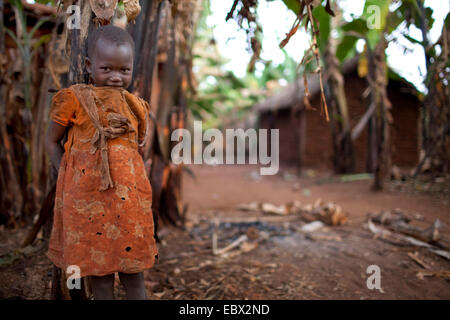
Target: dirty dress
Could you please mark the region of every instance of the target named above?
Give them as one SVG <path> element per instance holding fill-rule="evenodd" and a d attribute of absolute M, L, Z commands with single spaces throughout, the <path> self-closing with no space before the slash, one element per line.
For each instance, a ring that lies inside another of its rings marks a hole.
<path fill-rule="evenodd" d="M 112 87 L 95 87 L 91 85 L 76 85 L 59 91 L 53 96 L 50 119 L 59 124 L 68 127 L 68 139 L 64 146 L 64 152 L 59 169 L 56 189 L 53 227 L 47 255 L 54 264 L 65 272 L 69 266 L 74 265 L 79 267 L 81 277 L 90 275 L 101 276 L 116 272 L 131 273 L 140 272 L 153 266 L 157 255 L 152 212 L 152 189 L 144 168 L 143 160 L 138 151 L 138 146 L 144 139 L 148 124 L 147 117 L 149 110 L 148 103 L 123 89 Z M 97 125 L 93 122 L 85 105 L 85 100 L 81 105 L 79 91 L 91 94 L 96 107 Z M 108 131 L 117 133 L 106 138 L 104 133 Z M 121 117 L 119 125 L 114 128 L 114 121 Z"/>

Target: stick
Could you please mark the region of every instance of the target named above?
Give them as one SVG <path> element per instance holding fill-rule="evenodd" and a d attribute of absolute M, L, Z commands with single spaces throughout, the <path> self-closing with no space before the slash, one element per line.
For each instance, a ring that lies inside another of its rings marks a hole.
<path fill-rule="evenodd" d="M 232 7 L 228 13 L 225 19 L 225 21 L 227 21 L 231 18 L 232 18 L 234 12 L 239 1 L 240 0 L 235 0 L 232 6 Z"/>
<path fill-rule="evenodd" d="M 248 239 L 247 235 L 241 235 L 240 237 L 224 248 L 220 249 L 213 250 L 213 254 L 216 255 L 222 255 L 225 253 L 238 246 L 242 243 L 248 240 Z"/>
<path fill-rule="evenodd" d="M 212 242 L 212 246 L 213 254 L 218 251 L 217 246 L 218 238 L 217 233 L 217 229 L 220 223 L 218 219 L 214 219 L 213 221 L 213 225 Z"/>
<path fill-rule="evenodd" d="M 376 104 L 372 102 L 369 108 L 366 112 L 361 118 L 357 124 L 353 129 L 351 133 L 351 137 L 352 141 L 356 140 L 357 139 L 364 128 L 373 114 L 376 108 Z"/>
<path fill-rule="evenodd" d="M 389 229 L 395 232 L 399 232 L 418 239 L 425 242 L 437 242 L 441 237 L 439 230 L 441 229 L 442 225 L 438 219 L 430 226 L 430 227 L 424 230 L 410 225 L 402 221 L 398 221 L 388 226 Z"/>
<path fill-rule="evenodd" d="M 431 245 L 427 243 L 408 236 L 404 236 L 399 234 L 395 234 L 386 229 L 380 227 L 376 227 L 370 219 L 368 221 L 369 230 L 377 236 L 380 236 L 384 238 L 388 238 L 390 237 L 395 239 L 401 241 L 408 243 L 412 245 L 425 248 L 429 251 L 437 255 L 445 258 L 450 261 L 450 252 L 443 250 L 438 249 Z"/>
<path fill-rule="evenodd" d="M 418 253 L 419 252 L 413 252 L 415 253 L 409 252 L 408 255 L 410 258 L 420 266 L 426 269 L 430 269 L 430 266 L 423 261 L 423 260 L 419 258 Z"/>
<path fill-rule="evenodd" d="M 382 212 L 378 214 L 369 214 L 369 216 L 373 221 L 384 225 L 392 231 L 404 234 L 418 239 L 422 241 L 434 244 L 440 247 L 449 250 L 444 244 L 437 242 L 440 240 L 446 241 L 444 240 L 439 230 L 443 228 L 443 225 L 438 218 L 427 229 L 423 229 L 407 224 L 411 219 L 402 212 L 396 212 L 392 213 L 389 211 L 385 212 Z"/>
<path fill-rule="evenodd" d="M 423 279 L 424 276 L 434 276 L 442 278 L 449 280 L 450 278 L 450 270 L 434 271 L 423 270 L 418 272 L 417 275 L 420 279 Z"/>

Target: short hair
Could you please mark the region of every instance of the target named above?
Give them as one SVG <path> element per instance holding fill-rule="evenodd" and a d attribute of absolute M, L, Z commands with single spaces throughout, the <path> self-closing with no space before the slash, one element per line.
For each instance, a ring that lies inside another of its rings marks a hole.
<path fill-rule="evenodd" d="M 121 45 L 130 44 L 132 51 L 134 57 L 135 45 L 134 41 L 129 33 L 123 29 L 119 27 L 112 25 L 105 25 L 95 29 L 93 32 L 88 35 L 87 44 L 87 53 L 88 57 L 92 58 L 96 49 L 97 44 L 100 39 L 105 40 L 117 45 Z"/>

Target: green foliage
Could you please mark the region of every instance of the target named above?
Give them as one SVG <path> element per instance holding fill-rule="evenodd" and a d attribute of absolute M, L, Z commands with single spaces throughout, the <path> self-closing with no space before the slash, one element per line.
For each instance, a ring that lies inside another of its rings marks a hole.
<path fill-rule="evenodd" d="M 367 22 L 364 19 L 358 18 L 349 22 L 341 27 L 342 31 L 347 32 L 352 31 L 358 33 L 362 35 L 366 34 L 369 30 L 367 26 Z"/>
<path fill-rule="evenodd" d="M 391 3 L 391 0 L 366 0 L 362 17 L 367 21 L 367 26 L 371 25 L 366 34 L 366 39 L 368 46 L 373 50 L 377 44 L 382 36 L 383 36 L 383 32 L 386 25 L 387 17 L 389 13 L 389 7 Z"/>
<path fill-rule="evenodd" d="M 417 2 L 423 0 L 403 0 L 395 10 L 391 12 L 389 8 L 392 1 L 386 0 L 366 0 L 362 16 L 351 21 L 345 24 L 341 27 L 342 33 L 342 39 L 337 49 L 337 58 L 342 62 L 352 57 L 355 50 L 355 46 L 358 39 L 364 39 L 370 49 L 374 48 L 382 36 L 390 34 L 399 27 L 402 22 L 406 20 L 406 26 L 414 25 L 420 29 L 421 19 L 421 14 Z M 432 27 L 434 20 L 432 17 L 432 8 L 425 8 L 426 21 L 428 30 Z M 407 34 L 402 34 L 406 39 L 413 43 L 424 44 L 420 41 L 413 38 Z M 377 21 L 376 14 L 380 13 L 378 21 Z M 375 5 L 378 9 L 374 10 Z"/>
<path fill-rule="evenodd" d="M 357 42 L 359 38 L 355 36 L 344 36 L 341 41 L 336 51 L 336 55 L 340 62 L 343 62 L 354 55 L 356 42 Z"/>
<path fill-rule="evenodd" d="M 33 44 L 33 37 L 35 33 L 49 18 L 40 18 L 38 21 L 29 32 L 27 30 L 26 17 L 21 0 L 10 0 L 11 5 L 15 6 L 18 10 L 17 10 L 20 21 L 16 22 L 21 24 L 22 33 L 21 37 L 17 36 L 9 29 L 1 26 L 5 31 L 13 40 L 16 44 L 19 50 L 23 60 L 24 76 L 24 94 L 26 107 L 30 109 L 32 108 L 31 88 L 31 59 L 37 48 L 41 45 L 47 42 L 50 38 L 47 36 L 43 36 L 35 42 Z"/>
<path fill-rule="evenodd" d="M 204 122 L 204 128 L 213 127 L 220 127 L 224 120 L 239 120 L 245 117 L 253 106 L 260 100 L 265 98 L 280 86 L 279 82 L 280 78 L 292 83 L 297 77 L 297 63 L 282 49 L 285 58 L 283 63 L 277 65 L 269 61 L 258 65 L 259 72 L 248 73 L 242 78 L 238 78 L 230 71 L 226 71 L 223 67 L 228 61 L 221 56 L 214 40 L 212 29 L 205 23 L 210 12 L 209 1 L 204 0 L 204 9 L 198 23 L 193 53 L 194 63 L 196 67 L 195 75 L 199 83 L 197 94 L 190 99 L 189 107 L 196 118 L 201 118 Z"/>
<path fill-rule="evenodd" d="M 44 4 L 47 5 L 56 6 L 56 0 L 35 0 L 36 3 Z"/>
<path fill-rule="evenodd" d="M 319 35 L 318 39 L 318 43 L 320 51 L 324 50 L 327 44 L 331 31 L 331 16 L 328 14 L 323 6 L 319 6 L 315 8 L 314 8 L 312 13 L 315 19 L 317 20 L 318 24 Z"/>
<path fill-rule="evenodd" d="M 283 49 L 285 59 L 282 64 L 276 65 L 270 62 L 266 62 L 261 72 L 254 74 L 248 74 L 243 78 L 238 78 L 230 72 L 224 71 L 222 66 L 227 63 L 220 55 L 215 46 L 212 32 L 205 23 L 210 12 L 209 7 L 209 1 L 205 0 L 203 14 L 200 20 L 196 46 L 199 50 L 195 54 L 195 65 L 200 67 L 200 71 L 196 74 L 200 84 L 197 96 L 192 99 L 190 106 L 193 112 L 197 117 L 208 118 L 213 123 L 217 124 L 220 118 L 225 118 L 232 114 L 241 114 L 267 95 L 273 94 L 273 89 L 281 78 L 292 83 L 298 76 L 299 72 L 313 71 L 315 63 L 311 63 L 298 69 L 297 64 Z M 390 7 L 394 3 L 390 0 L 365 0 L 363 13 L 359 17 L 355 17 L 349 22 L 342 21 L 333 32 L 331 25 L 332 18 L 325 8 L 326 1 L 322 1 L 321 5 L 315 7 L 312 12 L 315 19 L 319 35 L 317 39 L 320 52 L 324 53 L 330 36 L 338 36 L 337 57 L 342 63 L 356 55 L 356 44 L 359 39 L 363 39 L 372 51 L 380 39 L 396 30 L 402 22 L 406 21 L 407 26 L 414 25 L 419 28 L 422 22 L 418 2 L 424 0 L 403 0 L 395 4 L 395 11 Z M 288 9 L 298 15 L 300 0 L 282 0 Z M 425 20 L 429 29 L 433 26 L 432 10 L 425 7 Z M 403 36 L 413 43 L 423 43 L 407 34 Z"/>
<path fill-rule="evenodd" d="M 396 11 L 399 16 L 403 17 L 406 22 L 408 27 L 411 25 L 415 25 L 419 29 L 421 29 L 421 18 L 422 14 L 417 1 L 424 1 L 422 0 L 403 0 L 401 6 Z M 427 25 L 428 30 L 432 29 L 434 22 L 434 18 L 432 17 L 433 11 L 430 7 L 425 7 L 424 9 L 425 17 L 425 21 Z"/>
<path fill-rule="evenodd" d="M 342 62 L 354 56 L 356 50 L 355 49 L 356 42 L 367 34 L 369 30 L 367 26 L 367 22 L 363 19 L 357 18 L 343 25 L 340 29 L 342 35 L 341 37 L 342 39 L 339 44 L 336 51 L 336 55 L 341 62 Z"/>
<path fill-rule="evenodd" d="M 299 1 L 297 0 L 283 0 L 284 4 L 292 11 L 297 15 L 300 9 Z"/>

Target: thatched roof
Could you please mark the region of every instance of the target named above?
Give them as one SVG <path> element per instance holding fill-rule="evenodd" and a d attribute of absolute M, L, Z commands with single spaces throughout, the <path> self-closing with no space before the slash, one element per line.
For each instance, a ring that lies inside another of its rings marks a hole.
<path fill-rule="evenodd" d="M 303 77 L 299 77 L 296 81 L 287 86 L 274 95 L 269 97 L 265 100 L 258 103 L 253 107 L 253 111 L 262 112 L 272 111 L 286 108 L 290 108 L 298 104 L 303 105 L 303 99 L 305 94 L 304 81 Z M 417 89 L 410 83 L 391 70 L 389 72 L 395 74 L 395 77 L 390 79 L 389 84 L 391 86 L 394 82 L 404 88 L 403 92 L 408 92 L 415 95 L 417 93 Z M 307 76 L 308 87 L 311 99 L 320 92 L 319 76 L 314 74 Z M 359 56 L 357 56 L 343 63 L 342 71 L 344 75 L 357 72 Z"/>
<path fill-rule="evenodd" d="M 303 77 L 300 77 L 274 95 L 269 97 L 265 100 L 258 103 L 254 106 L 254 111 L 259 112 L 263 112 L 291 107 L 299 103 L 303 105 L 303 100 L 305 93 L 304 81 Z M 311 98 L 320 92 L 319 76 L 315 74 L 307 75 L 308 88 Z M 358 56 L 353 58 L 344 63 L 343 68 L 343 73 L 345 74 L 356 71 L 358 63 Z"/>

